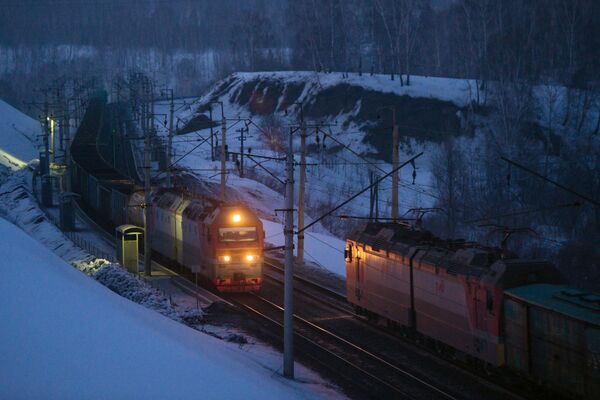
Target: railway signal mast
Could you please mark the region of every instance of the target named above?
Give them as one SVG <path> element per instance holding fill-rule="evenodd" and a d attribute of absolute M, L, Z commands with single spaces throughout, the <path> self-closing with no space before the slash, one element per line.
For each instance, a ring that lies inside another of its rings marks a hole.
<path fill-rule="evenodd" d="M 298 244 L 297 253 L 297 260 L 301 265 L 304 261 L 304 233 L 300 232 L 304 227 L 305 201 L 306 161 L 305 153 L 306 151 L 306 139 L 307 135 L 302 104 L 300 104 L 300 165 L 299 188 L 299 192 L 298 203 L 299 207 L 298 214 L 298 231 L 299 231 L 297 240 Z"/>
<path fill-rule="evenodd" d="M 294 200 L 294 170 L 293 147 L 293 135 L 294 129 L 290 128 L 286 161 L 286 171 L 285 214 L 285 224 L 284 228 L 285 242 L 284 287 L 284 377 L 294 379 L 293 329 L 293 289 L 294 245 L 293 241 L 294 233 L 293 226 L 294 218 L 293 214 Z"/>
<path fill-rule="evenodd" d="M 393 169 L 392 177 L 391 212 L 391 218 L 395 221 L 398 217 L 398 201 L 399 171 L 398 167 L 399 159 L 399 130 L 397 122 L 396 109 L 395 105 L 380 107 L 379 109 L 389 109 L 392 113 L 392 171 Z"/>
<path fill-rule="evenodd" d="M 173 142 L 173 138 L 174 132 L 173 128 L 174 114 L 174 94 L 172 88 L 167 88 L 162 91 L 162 95 L 167 95 L 169 99 L 169 125 L 168 132 L 167 155 L 167 171 L 166 186 L 171 188 L 172 182 Z"/>
<path fill-rule="evenodd" d="M 221 166 L 220 193 L 220 198 L 221 202 L 225 202 L 226 178 L 226 159 L 227 155 L 226 134 L 226 119 L 224 113 L 223 101 L 215 101 L 211 103 L 216 103 L 220 104 L 221 108 L 221 139 L 220 162 Z M 212 114 L 212 108 L 211 110 L 211 116 Z M 212 124 L 212 117 L 211 122 Z M 212 136 L 212 130 L 211 133 Z"/>
<path fill-rule="evenodd" d="M 144 76 L 143 83 L 143 104 L 142 111 L 144 114 L 142 118 L 144 133 L 144 202 L 143 206 L 144 216 L 144 273 L 147 277 L 152 275 L 151 267 L 152 260 L 151 241 L 151 235 L 150 233 L 152 228 L 151 213 L 151 165 L 150 154 L 151 138 L 150 136 L 153 125 L 153 117 L 152 112 L 147 112 L 147 110 L 151 110 L 150 103 L 152 100 L 152 94 L 151 82 Z"/>

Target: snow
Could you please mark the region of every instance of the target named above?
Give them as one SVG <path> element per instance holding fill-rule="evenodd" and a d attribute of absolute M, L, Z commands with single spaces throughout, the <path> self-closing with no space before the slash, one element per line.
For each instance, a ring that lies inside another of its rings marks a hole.
<path fill-rule="evenodd" d="M 299 380 L 309 382 L 305 384 L 285 380 L 272 370 L 272 358 L 266 356 L 250 358 L 238 347 L 193 330 L 119 296 L 78 271 L 6 220 L 0 218 L 0 252 L 3 256 L 3 278 L 0 283 L 3 305 L 0 311 L 3 327 L 0 333 L 0 397 L 13 399 L 78 398 L 82 399 L 109 398 L 177 399 L 182 398 L 265 398 L 310 398 L 335 395 L 332 391 L 316 382 L 312 376 L 301 376 Z"/>
<path fill-rule="evenodd" d="M 12 169 L 17 169 L 22 167 L 31 160 L 39 156 L 36 150 L 36 141 L 41 132 L 41 127 L 38 121 L 33 119 L 1 100 L 0 101 L 0 164 L 4 165 Z"/>
<path fill-rule="evenodd" d="M 305 232 L 305 255 L 308 260 L 313 262 L 319 266 L 328 270 L 342 277 L 346 276 L 344 254 L 345 242 L 333 236 L 314 232 Z M 283 246 L 285 241 L 283 234 L 283 228 L 282 224 L 263 219 L 262 220 L 265 231 L 265 241 L 274 246 Z M 297 244 L 297 236 L 294 236 L 294 243 Z"/>
<path fill-rule="evenodd" d="M 247 125 L 249 132 L 246 136 L 245 148 L 251 148 L 253 154 L 279 158 L 285 156 L 269 148 L 260 129 L 266 117 L 251 114 L 247 108 L 231 101 L 231 95 L 245 82 L 261 79 L 276 80 L 286 84 L 304 83 L 304 91 L 297 101 L 308 101 L 319 91 L 342 83 L 360 86 L 372 90 L 416 97 L 430 97 L 450 101 L 462 106 L 470 102 L 470 81 L 456 79 L 421 77 L 411 78 L 411 86 L 400 86 L 398 81 L 391 81 L 387 75 L 361 76 L 350 74 L 347 78 L 338 73 L 325 74 L 292 71 L 284 72 L 235 73 L 225 80 L 236 79 L 234 84 L 217 98 L 212 96 L 219 83 L 201 97 L 185 99 L 176 104 L 176 119 L 185 121 L 195 117 L 197 105 L 217 100 L 223 102 L 224 114 L 228 119 L 227 141 L 230 151 L 240 152 L 239 130 L 247 121 L 235 121 L 235 118 L 251 118 L 253 123 Z M 307 209 L 305 219 L 307 224 L 369 184 L 369 169 L 365 162 L 345 149 L 337 153 L 314 152 L 307 154 L 306 197 Z M 227 162 L 227 197 L 229 201 L 242 201 L 258 212 L 265 226 L 268 243 L 278 246 L 283 244 L 282 214 L 276 215 L 274 210 L 284 208 L 283 185 L 249 159 L 245 159 L 246 176 L 241 178 L 233 162 Z M 423 150 L 427 154 L 416 161 L 416 181 L 412 182 L 412 166 L 400 171 L 400 215 L 415 207 L 433 207 L 435 199 L 431 184 L 432 180 L 429 158 L 437 147 L 430 143 L 420 143 L 410 140 L 411 153 L 402 150 L 401 161 Z M 344 278 L 345 268 L 343 255 L 344 241 L 334 235 L 332 227 L 343 227 L 343 222 L 332 216 L 325 219 L 326 225 L 319 223 L 305 233 L 305 255 L 307 260 Z M 200 181 L 212 183 L 213 195 L 218 195 L 220 162 L 210 160 L 210 149 L 208 143 L 194 149 L 210 132 L 206 129 L 174 137 L 174 160 L 179 160 L 178 165 L 197 176 Z M 368 153 L 373 151 L 361 141 L 364 135 L 355 124 L 349 123 L 348 128 L 338 131 L 353 115 L 360 104 L 346 115 L 331 116 L 330 120 L 337 120 L 336 138 L 356 151 Z M 369 208 L 369 191 L 339 210 L 338 214 L 367 216 Z M 380 183 L 379 202 L 380 216 L 389 216 L 391 208 L 391 180 L 387 179 Z M 285 176 L 285 162 L 256 160 L 282 181 Z M 280 116 L 284 125 L 297 123 L 296 115 Z M 157 113 L 165 113 L 169 110 L 165 101 L 156 103 Z M 391 164 L 376 161 L 378 168 L 386 172 L 391 170 Z M 296 162 L 299 162 L 299 137 L 294 138 Z M 213 114 L 215 121 L 220 119 L 220 107 L 215 106 Z M 299 182 L 299 168 L 295 168 L 295 181 Z M 314 135 L 307 140 L 307 145 L 314 144 Z M 159 126 L 159 134 L 166 135 L 166 130 Z M 220 126 L 216 126 L 214 132 L 220 132 Z M 336 145 L 329 140 L 328 146 Z"/>
<path fill-rule="evenodd" d="M 391 93 L 413 97 L 432 98 L 452 102 L 460 107 L 467 105 L 473 98 L 476 85 L 475 81 L 462 79 L 422 76 L 411 76 L 411 86 L 401 86 L 398 75 L 393 82 L 388 74 L 376 74 L 372 75 L 364 73 L 360 77 L 356 72 L 345 75 L 341 72 L 319 73 L 308 71 L 275 71 L 273 72 L 239 72 L 232 75 L 243 80 L 263 79 L 280 80 L 287 82 L 297 82 L 308 83 L 307 87 L 314 85 L 318 86 L 320 90 L 340 84 L 348 84 L 383 93 Z M 300 101 L 307 92 L 300 97 Z"/>

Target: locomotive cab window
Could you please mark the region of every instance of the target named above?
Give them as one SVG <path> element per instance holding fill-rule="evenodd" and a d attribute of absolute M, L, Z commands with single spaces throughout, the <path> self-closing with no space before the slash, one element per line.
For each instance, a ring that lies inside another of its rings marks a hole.
<path fill-rule="evenodd" d="M 257 231 L 256 227 L 233 227 L 231 228 L 219 228 L 219 241 L 224 242 L 241 242 L 254 241 L 258 239 Z"/>

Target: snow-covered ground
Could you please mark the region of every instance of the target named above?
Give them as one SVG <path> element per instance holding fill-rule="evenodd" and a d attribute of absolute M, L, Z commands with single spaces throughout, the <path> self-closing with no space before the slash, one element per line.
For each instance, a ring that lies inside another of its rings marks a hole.
<path fill-rule="evenodd" d="M 41 134 L 41 127 L 38 121 L 33 119 L 1 100 L 0 101 L 0 164 L 13 169 L 19 168 L 31 160 L 38 157 L 36 145 L 38 139 Z"/>
<path fill-rule="evenodd" d="M 3 256 L 0 290 L 3 304 L 0 311 L 3 327 L 0 331 L 0 397 L 8 399 L 94 399 L 98 398 L 125 399 L 240 398 L 298 398 L 332 397 L 338 394 L 305 370 L 300 369 L 298 381 L 293 382 L 283 379 L 276 371 L 280 359 L 271 352 L 247 354 L 246 350 L 193 330 L 123 298 L 76 270 L 24 232 L 4 219 L 0 219 L 0 252 Z"/>

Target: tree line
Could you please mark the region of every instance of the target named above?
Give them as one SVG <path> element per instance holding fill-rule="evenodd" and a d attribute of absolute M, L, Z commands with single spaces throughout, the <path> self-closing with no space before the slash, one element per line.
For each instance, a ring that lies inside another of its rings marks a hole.
<path fill-rule="evenodd" d="M 597 81 L 600 64 L 600 2 L 593 0 L 251 0 L 221 0 L 217 2 L 197 0 L 4 0 L 0 17 L 0 44 L 9 47 L 67 44 L 111 48 L 150 48 L 168 53 L 176 50 L 195 51 L 211 50 L 232 52 L 231 68 L 249 70 L 280 69 L 296 69 L 376 72 L 402 75 L 400 82 L 410 84 L 410 75 L 415 74 L 478 79 L 482 82 L 500 77 L 515 80 L 551 81 L 573 86 L 583 86 Z M 287 52 L 288 58 L 281 58 L 281 51 Z"/>

